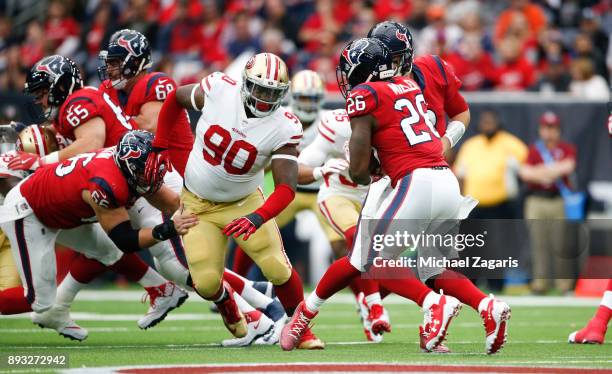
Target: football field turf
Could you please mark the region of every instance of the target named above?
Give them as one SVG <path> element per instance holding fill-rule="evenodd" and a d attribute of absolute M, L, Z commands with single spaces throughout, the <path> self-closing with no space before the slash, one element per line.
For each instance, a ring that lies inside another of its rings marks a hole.
<path fill-rule="evenodd" d="M 508 342 L 500 354 L 489 356 L 484 354 L 484 332 L 481 320 L 471 308 L 464 306 L 459 316 L 452 322 L 447 342 L 453 353 L 442 355 L 421 353 L 418 344 L 418 327 L 423 315 L 415 305 L 393 297 L 386 304 L 391 316 L 392 333 L 386 334 L 382 344 L 366 344 L 352 297 L 348 294 L 338 295 L 322 309 L 313 330 L 328 345 L 324 351 L 304 351 L 282 352 L 279 346 L 255 346 L 247 348 L 220 348 L 219 342 L 230 337 L 222 323 L 220 316 L 209 311 L 208 303 L 200 302 L 193 295 L 180 309 L 176 310 L 163 322 L 150 330 L 142 331 L 137 328 L 136 320 L 147 308 L 137 300 L 138 292 L 89 291 L 73 307 L 73 317 L 90 332 L 89 338 L 81 343 L 70 341 L 57 335 L 54 331 L 41 329 L 33 325 L 25 315 L 11 318 L 0 317 L 0 355 L 9 353 L 32 354 L 59 352 L 69 354 L 70 368 L 148 365 L 267 363 L 299 362 L 304 363 L 404 363 L 414 365 L 493 365 L 527 367 L 575 367 L 612 369 L 612 344 L 597 345 L 571 345 L 566 342 L 569 333 L 582 326 L 593 314 L 596 301 L 591 300 L 583 301 L 572 298 L 517 298 L 514 303 L 509 299 L 512 309 Z M 102 297 L 105 301 L 92 301 Z"/>

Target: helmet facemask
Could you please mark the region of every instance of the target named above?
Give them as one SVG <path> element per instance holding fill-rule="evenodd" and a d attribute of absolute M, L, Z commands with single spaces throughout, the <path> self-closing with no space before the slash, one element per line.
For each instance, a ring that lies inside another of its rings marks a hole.
<path fill-rule="evenodd" d="M 267 87 L 243 75 L 243 83 L 241 91 L 242 99 L 244 103 L 254 116 L 261 118 L 272 114 L 280 105 L 288 90 L 289 86 L 288 84 L 283 84 L 278 87 Z"/>
<path fill-rule="evenodd" d="M 323 103 L 323 95 L 319 94 L 291 94 L 291 106 L 294 113 L 302 122 L 310 123 L 314 122 L 317 118 L 322 107 Z"/>

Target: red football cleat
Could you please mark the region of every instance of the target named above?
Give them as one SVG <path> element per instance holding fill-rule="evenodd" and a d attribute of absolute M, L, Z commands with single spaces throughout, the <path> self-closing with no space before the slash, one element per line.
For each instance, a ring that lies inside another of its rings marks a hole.
<path fill-rule="evenodd" d="M 288 351 L 294 349 L 301 341 L 302 337 L 309 329 L 310 322 L 317 314 L 317 312 L 311 312 L 306 307 L 303 300 L 297 307 L 290 320 L 284 327 L 281 333 L 280 342 L 281 348 Z"/>
<path fill-rule="evenodd" d="M 485 349 L 487 354 L 493 354 L 499 351 L 505 343 L 507 338 L 507 325 L 511 315 L 511 310 L 508 304 L 495 298 L 491 295 L 480 303 L 486 303 L 486 307 L 481 310 L 480 313 L 485 328 L 486 336 L 486 345 Z"/>
<path fill-rule="evenodd" d="M 579 344 L 604 344 L 605 335 L 607 330 L 607 326 L 601 323 L 597 323 L 594 319 L 591 319 L 587 325 L 583 328 L 570 334 L 568 338 L 568 343 Z"/>
<path fill-rule="evenodd" d="M 462 305 L 456 298 L 432 292 L 426 298 L 423 304 L 424 320 L 423 324 L 420 328 L 420 338 L 422 350 L 432 351 L 442 343 L 447 333 L 449 325 L 453 317 L 457 316 L 460 310 Z"/>
<path fill-rule="evenodd" d="M 239 309 L 233 296 L 234 291 L 228 283 L 224 281 L 223 283 L 228 297 L 221 302 L 215 304 L 218 308 L 220 314 L 226 327 L 235 338 L 242 338 L 246 336 L 248 331 L 246 319 Z"/>

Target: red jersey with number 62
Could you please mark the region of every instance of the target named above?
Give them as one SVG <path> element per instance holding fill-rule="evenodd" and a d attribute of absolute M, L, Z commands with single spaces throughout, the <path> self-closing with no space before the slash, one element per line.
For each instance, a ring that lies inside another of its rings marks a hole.
<path fill-rule="evenodd" d="M 351 90 L 346 103 L 347 112 L 350 118 L 358 117 L 370 114 L 376 119 L 377 123 L 372 135 L 372 146 L 376 151 L 383 170 L 391 178 L 393 186 L 402 177 L 418 168 L 441 166 L 448 166 L 442 154 L 442 144 L 439 136 L 426 114 L 427 107 L 422 92 L 416 82 L 406 77 L 395 77 L 387 81 L 372 82 L 359 85 Z"/>
<path fill-rule="evenodd" d="M 137 196 L 130 192 L 127 182 L 121 171 L 114 161 L 114 148 L 107 148 L 96 152 L 82 154 L 59 163 L 46 165 L 40 168 L 21 185 L 20 190 L 22 194 L 32 208 L 35 215 L 42 223 L 51 228 L 68 229 L 96 221 L 94 212 L 90 205 L 83 200 L 81 191 L 88 190 L 94 202 L 105 208 L 114 208 L 131 205 Z"/>
<path fill-rule="evenodd" d="M 205 96 L 205 103 L 196 128 L 196 138 L 189 156 L 184 176 L 185 187 L 201 198 L 216 202 L 231 202 L 240 200 L 257 190 L 263 183 L 265 167 L 271 162 L 271 154 L 286 145 L 298 145 L 302 137 L 302 127 L 300 121 L 291 113 L 280 107 L 268 116 L 260 118 L 247 118 L 241 94 L 241 85 L 221 72 L 215 72 L 204 78 L 200 84 Z"/>
<path fill-rule="evenodd" d="M 94 118 L 99 117 L 104 121 L 106 133 L 104 147 L 116 146 L 124 133 L 130 130 L 137 129 L 134 123 L 127 118 L 120 107 L 112 101 L 108 94 L 104 93 L 93 87 L 85 87 L 72 93 L 60 108 L 58 116 L 54 123 L 54 125 L 59 133 L 68 139 L 72 140 L 76 139 L 74 132 L 76 128 Z"/>

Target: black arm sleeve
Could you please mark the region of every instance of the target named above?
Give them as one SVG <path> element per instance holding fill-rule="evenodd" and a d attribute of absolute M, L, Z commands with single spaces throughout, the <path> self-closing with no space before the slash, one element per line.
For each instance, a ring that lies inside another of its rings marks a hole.
<path fill-rule="evenodd" d="M 139 230 L 133 229 L 129 220 L 127 220 L 120 223 L 111 229 L 108 235 L 114 243 L 122 252 L 127 253 L 131 253 L 136 252 L 142 250 L 139 246 Z"/>

